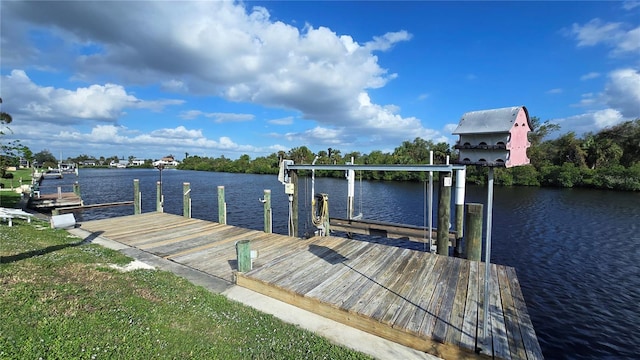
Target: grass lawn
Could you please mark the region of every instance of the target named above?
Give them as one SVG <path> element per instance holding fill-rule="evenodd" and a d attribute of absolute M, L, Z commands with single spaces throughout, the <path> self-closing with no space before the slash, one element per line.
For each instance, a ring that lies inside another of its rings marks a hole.
<path fill-rule="evenodd" d="M 368 356 L 338 346 L 319 336 L 216 294 L 211 293 L 169 272 L 154 270 L 136 270 L 125 273 L 113 268 L 111 264 L 124 265 L 133 260 L 118 252 L 82 241 L 63 230 L 50 229 L 46 222 L 16 220 L 13 227 L 0 224 L 0 350 L 0 359 L 232 359 L 362 359 Z"/>
<path fill-rule="evenodd" d="M 0 178 L 0 184 L 2 184 L 5 189 L 17 188 L 22 184 L 31 184 L 32 173 L 32 169 L 19 169 L 15 171 L 7 171 L 7 173 L 13 174 L 13 178 L 9 179 L 5 178 Z"/>
<path fill-rule="evenodd" d="M 3 190 L 0 190 L 0 207 L 7 207 L 12 208 L 16 206 L 20 200 L 21 195 L 11 190 L 18 187 L 22 184 L 31 184 L 31 179 L 32 169 L 20 169 L 16 171 L 9 171 L 7 172 L 13 174 L 13 178 L 9 179 L 5 178 L 0 178 L 0 188 Z"/>

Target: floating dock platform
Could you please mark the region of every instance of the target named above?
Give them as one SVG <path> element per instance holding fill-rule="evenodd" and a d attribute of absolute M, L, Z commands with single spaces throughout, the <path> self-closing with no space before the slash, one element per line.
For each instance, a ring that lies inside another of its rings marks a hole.
<path fill-rule="evenodd" d="M 296 238 L 163 213 L 154 212 L 115 218 L 83 222 L 82 229 L 171 260 L 312 312 L 398 343 L 447 359 L 495 358 L 500 359 L 543 359 L 542 353 L 526 307 L 514 268 L 491 264 L 488 339 L 483 339 L 484 263 L 433 254 L 425 251 L 421 242 L 373 237 L 368 241 L 328 236 L 305 239 Z M 245 273 L 237 273 L 236 241 L 250 240 L 251 250 L 257 251 L 258 256 L 253 262 L 253 269 Z"/>

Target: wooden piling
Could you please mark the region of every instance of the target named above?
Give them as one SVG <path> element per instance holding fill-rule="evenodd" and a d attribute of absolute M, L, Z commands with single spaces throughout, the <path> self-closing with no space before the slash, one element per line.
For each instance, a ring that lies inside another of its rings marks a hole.
<path fill-rule="evenodd" d="M 134 214 L 141 214 L 141 196 L 139 183 L 139 179 L 134 179 Z"/>
<path fill-rule="evenodd" d="M 448 256 L 449 254 L 449 238 L 450 216 L 451 189 L 452 181 L 451 173 L 439 173 L 439 190 L 438 213 L 437 242 L 437 254 Z"/>
<path fill-rule="evenodd" d="M 162 183 L 161 181 L 157 181 L 156 192 L 156 206 L 157 212 L 163 212 L 163 200 L 162 187 Z"/>
<path fill-rule="evenodd" d="M 217 187 L 218 191 L 218 222 L 221 224 L 227 224 L 226 216 L 226 212 L 225 191 L 224 186 L 219 186 Z"/>
<path fill-rule="evenodd" d="M 483 204 L 477 203 L 466 203 L 465 224 L 465 256 L 468 260 L 477 261 L 481 261 L 482 248 Z"/>
<path fill-rule="evenodd" d="M 237 262 L 238 270 L 240 272 L 247 272 L 251 270 L 251 259 L 250 240 L 241 240 L 236 243 Z"/>
<path fill-rule="evenodd" d="M 79 197 L 81 196 L 80 191 L 80 187 L 78 182 L 76 181 L 73 185 L 73 193 Z"/>
<path fill-rule="evenodd" d="M 184 181 L 183 186 L 183 216 L 187 218 L 191 218 L 191 201 L 190 194 L 191 190 L 190 187 L 190 183 Z"/>
<path fill-rule="evenodd" d="M 264 232 L 267 233 L 272 233 L 272 220 L 271 197 L 271 190 L 265 188 L 264 193 L 263 203 L 264 207 Z"/>

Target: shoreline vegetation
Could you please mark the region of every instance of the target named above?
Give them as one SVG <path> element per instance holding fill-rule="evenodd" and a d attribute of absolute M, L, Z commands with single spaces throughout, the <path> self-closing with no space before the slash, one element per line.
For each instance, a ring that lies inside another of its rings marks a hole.
<path fill-rule="evenodd" d="M 116 358 L 131 359 L 288 359 L 311 358 L 368 359 L 368 356 L 334 344 L 322 337 L 209 291 L 169 272 L 157 270 L 141 269 L 125 272 L 118 269 L 133 260 L 116 251 L 83 241 L 62 229 L 50 229 L 45 222 L 35 220 L 30 223 L 16 220 L 13 226 L 0 225 L 0 260 L 0 312 L 4 315 L 0 325 L 0 359 L 72 358 L 81 359 Z"/>
<path fill-rule="evenodd" d="M 505 186 L 536 186 L 569 188 L 576 187 L 626 191 L 640 191 L 640 119 L 624 122 L 595 133 L 591 132 L 579 137 L 572 131 L 553 139 L 548 139 L 551 134 L 559 130 L 559 126 L 548 122 L 541 123 L 536 116 L 531 119 L 533 131 L 529 133 L 530 147 L 527 152 L 530 159 L 530 165 L 508 168 L 497 168 L 495 174 L 495 184 Z M 211 157 L 186 154 L 176 169 L 187 170 L 236 173 L 269 174 L 278 174 L 280 159 L 292 159 L 297 164 L 311 164 L 317 155 L 317 164 L 343 164 L 354 160 L 354 164 L 428 164 L 430 151 L 434 151 L 434 164 L 444 164 L 448 155 L 453 164 L 457 158 L 457 152 L 446 142 L 435 143 L 418 137 L 411 141 L 405 141 L 391 152 L 376 150 L 366 154 L 358 152 L 341 153 L 339 149 L 320 150 L 315 153 L 305 146 L 298 147 L 254 159 L 245 154 L 234 160 L 223 156 Z M 365 171 L 357 174 L 358 179 L 390 181 L 425 181 L 428 175 L 424 173 Z M 468 166 L 467 171 L 467 182 L 482 185 L 487 181 L 487 168 Z M 317 170 L 315 176 L 344 178 L 344 171 Z M 87 154 L 66 160 L 79 164 L 90 158 Z M 145 163 L 133 168 L 154 168 L 149 158 Z M 38 154 L 52 155 L 46 150 Z M 300 172 L 300 176 L 305 176 L 307 172 Z M 109 158 L 100 158 L 108 163 Z"/>
<path fill-rule="evenodd" d="M 510 186 L 544 186 L 569 188 L 576 187 L 630 191 L 640 191 L 640 119 L 628 121 L 596 133 L 589 133 L 580 138 L 572 131 L 552 140 L 543 140 L 560 127 L 546 122 L 542 124 L 535 116 L 532 120 L 535 130 L 529 134 L 530 147 L 527 151 L 531 161 L 530 165 L 508 168 L 497 168 L 495 174 L 495 185 Z M 314 153 L 305 146 L 295 148 L 290 151 L 252 159 L 247 155 L 242 155 L 238 160 L 230 160 L 223 156 L 215 158 L 186 155 L 183 161 L 178 165 L 177 169 L 236 173 L 277 174 L 280 158 L 292 159 L 297 164 L 310 164 L 318 156 L 317 164 L 342 164 L 351 161 L 352 156 L 355 164 L 428 164 L 430 151 L 434 152 L 434 164 L 444 164 L 448 155 L 454 163 L 458 156 L 447 143 L 436 143 L 417 138 L 412 141 L 405 141 L 391 153 L 376 151 L 366 154 L 353 152 L 342 155 L 340 150 L 332 149 L 324 150 Z M 427 175 L 423 173 L 368 171 L 356 176 L 365 180 L 404 181 L 425 181 Z M 467 170 L 467 182 L 481 185 L 486 183 L 488 168 L 469 166 Z M 318 170 L 314 174 L 319 177 L 344 177 L 344 171 L 326 171 Z"/>

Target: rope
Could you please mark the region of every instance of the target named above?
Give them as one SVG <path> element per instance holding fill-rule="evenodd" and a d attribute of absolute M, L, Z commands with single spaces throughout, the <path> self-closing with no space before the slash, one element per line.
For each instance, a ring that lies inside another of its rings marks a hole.
<path fill-rule="evenodd" d="M 328 198 L 327 194 L 317 194 L 314 198 L 312 202 L 312 222 L 316 227 L 320 227 L 324 225 L 328 219 L 329 215 Z"/>

